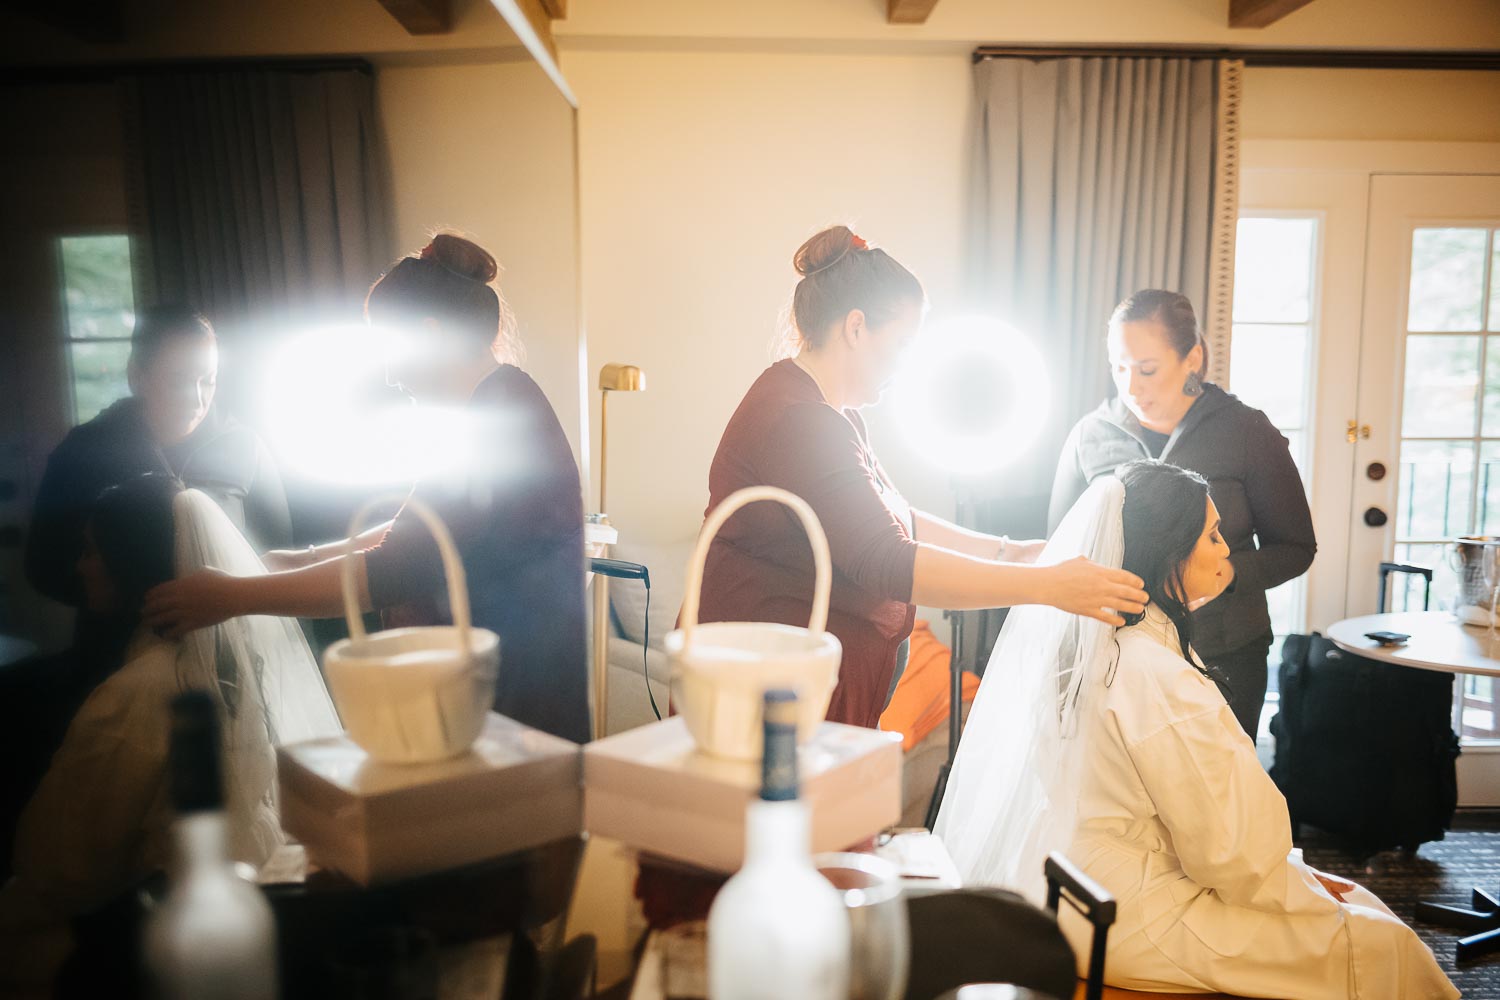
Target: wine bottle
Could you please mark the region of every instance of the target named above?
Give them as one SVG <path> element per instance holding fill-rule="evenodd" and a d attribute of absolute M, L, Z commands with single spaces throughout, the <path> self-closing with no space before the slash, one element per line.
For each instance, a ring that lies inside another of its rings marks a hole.
<path fill-rule="evenodd" d="M 238 874 L 228 854 L 228 821 L 224 805 L 219 724 L 215 700 L 201 692 L 186 692 L 173 700 L 169 768 L 171 798 L 177 815 L 172 830 L 174 852 L 165 896 L 149 918 L 145 938 L 145 962 L 150 991 L 157 1000 L 275 1000 L 278 992 L 276 945 L 272 911 L 258 888 Z"/>
<path fill-rule="evenodd" d="M 796 747 L 796 695 L 789 690 L 768 690 L 764 702 L 764 745 L 760 796 L 747 807 L 744 864 L 715 897 L 708 920 L 708 971 L 710 1000 L 847 1000 L 850 953 L 850 923 L 839 892 L 813 867 L 810 851 L 810 817 L 806 804 L 798 799 Z"/>

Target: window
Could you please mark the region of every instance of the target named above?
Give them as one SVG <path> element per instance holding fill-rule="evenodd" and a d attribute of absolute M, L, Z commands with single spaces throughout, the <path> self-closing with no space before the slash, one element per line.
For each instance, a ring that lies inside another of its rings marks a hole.
<path fill-rule="evenodd" d="M 1408 306 L 1404 324 L 1405 355 L 1395 559 L 1434 569 L 1434 606 L 1452 608 L 1459 597 L 1459 581 L 1447 557 L 1450 540 L 1456 535 L 1500 532 L 1500 294 L 1493 277 L 1500 248 L 1499 231 L 1484 227 L 1417 227 L 1413 233 Z M 1404 577 L 1392 597 L 1395 610 L 1421 609 L 1424 587 L 1417 577 Z"/>
<path fill-rule="evenodd" d="M 1239 219 L 1237 233 L 1230 384 L 1234 393 L 1250 405 L 1262 410 L 1286 438 L 1306 488 L 1310 488 L 1311 459 L 1307 429 L 1310 422 L 1316 337 L 1316 269 L 1319 219 L 1308 216 L 1246 216 Z M 1274 634 L 1280 637 L 1302 628 L 1305 615 L 1305 578 L 1300 577 L 1268 592 L 1267 596 Z"/>
<path fill-rule="evenodd" d="M 61 237 L 58 244 L 64 297 L 65 341 L 70 374 L 72 408 L 74 423 L 86 422 L 116 400 L 128 394 L 126 369 L 135 317 L 129 237 L 121 234 Z"/>

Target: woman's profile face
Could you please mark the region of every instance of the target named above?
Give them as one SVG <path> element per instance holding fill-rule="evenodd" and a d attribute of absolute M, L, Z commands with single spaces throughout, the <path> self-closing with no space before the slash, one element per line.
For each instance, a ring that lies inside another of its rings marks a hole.
<path fill-rule="evenodd" d="M 891 319 L 883 323 L 872 324 L 865 319 L 855 356 L 857 367 L 856 385 L 858 398 L 850 402 L 856 406 L 870 405 L 878 401 L 885 390 L 895 379 L 901 370 L 903 358 L 917 341 L 923 324 L 923 308 L 920 302 L 904 302 Z"/>
<path fill-rule="evenodd" d="M 1220 596 L 1234 578 L 1229 560 L 1230 550 L 1222 536 L 1219 512 L 1211 497 L 1206 502 L 1206 516 L 1204 528 L 1193 551 L 1181 567 L 1182 595 L 1183 604 L 1194 609 Z"/>
<path fill-rule="evenodd" d="M 1193 398 L 1185 394 L 1184 387 L 1190 375 L 1197 371 L 1202 359 L 1201 349 L 1196 347 L 1185 357 L 1179 355 L 1170 340 L 1165 325 L 1155 320 L 1121 322 L 1110 327 L 1107 341 L 1111 375 L 1121 401 L 1143 426 L 1162 433 L 1170 433 L 1192 405 Z"/>
<path fill-rule="evenodd" d="M 152 357 L 137 367 L 133 365 L 130 374 L 132 392 L 141 402 L 147 423 L 153 436 L 161 445 L 173 445 L 187 438 L 205 420 L 216 390 L 218 356 L 216 339 L 209 336 L 186 335 L 166 337 Z"/>

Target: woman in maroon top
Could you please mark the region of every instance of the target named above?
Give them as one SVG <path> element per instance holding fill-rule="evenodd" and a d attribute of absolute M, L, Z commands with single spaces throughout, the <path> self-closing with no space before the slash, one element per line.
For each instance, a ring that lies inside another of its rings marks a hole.
<path fill-rule="evenodd" d="M 800 276 L 791 309 L 800 349 L 796 357 L 773 364 L 753 384 L 727 426 L 709 472 L 710 511 L 739 488 L 765 483 L 804 497 L 816 512 L 828 536 L 834 571 L 828 628 L 844 646 L 840 677 L 829 708 L 828 719 L 874 728 L 887 699 L 900 645 L 911 632 L 916 604 L 962 610 L 1039 602 L 1121 626 L 1120 613 L 1141 613 L 1147 598 L 1136 575 L 1078 559 L 1048 567 L 1031 565 L 1042 545 L 972 532 L 909 506 L 881 467 L 870 445 L 859 409 L 874 403 L 899 370 L 902 353 L 916 339 L 925 309 L 925 295 L 916 277 L 882 250 L 871 247 L 845 227 L 836 225 L 805 242 L 793 259 Z M 793 513 L 772 504 L 754 504 L 733 515 L 715 539 L 705 565 L 700 611 L 702 621 L 766 621 L 805 625 L 810 615 L 813 581 L 812 551 Z"/>

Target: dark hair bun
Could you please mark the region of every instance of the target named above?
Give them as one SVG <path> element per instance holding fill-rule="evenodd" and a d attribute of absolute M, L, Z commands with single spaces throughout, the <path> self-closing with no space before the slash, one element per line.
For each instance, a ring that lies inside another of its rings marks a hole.
<path fill-rule="evenodd" d="M 856 236 L 847 226 L 837 225 L 815 234 L 799 247 L 794 256 L 793 265 L 799 275 L 806 276 L 830 267 L 849 252 L 855 246 Z"/>
<path fill-rule="evenodd" d="M 499 267 L 494 257 L 486 250 L 470 240 L 452 233 L 438 233 L 420 255 L 425 259 L 434 260 L 454 272 L 478 282 L 487 284 L 495 280 L 499 272 Z"/>

